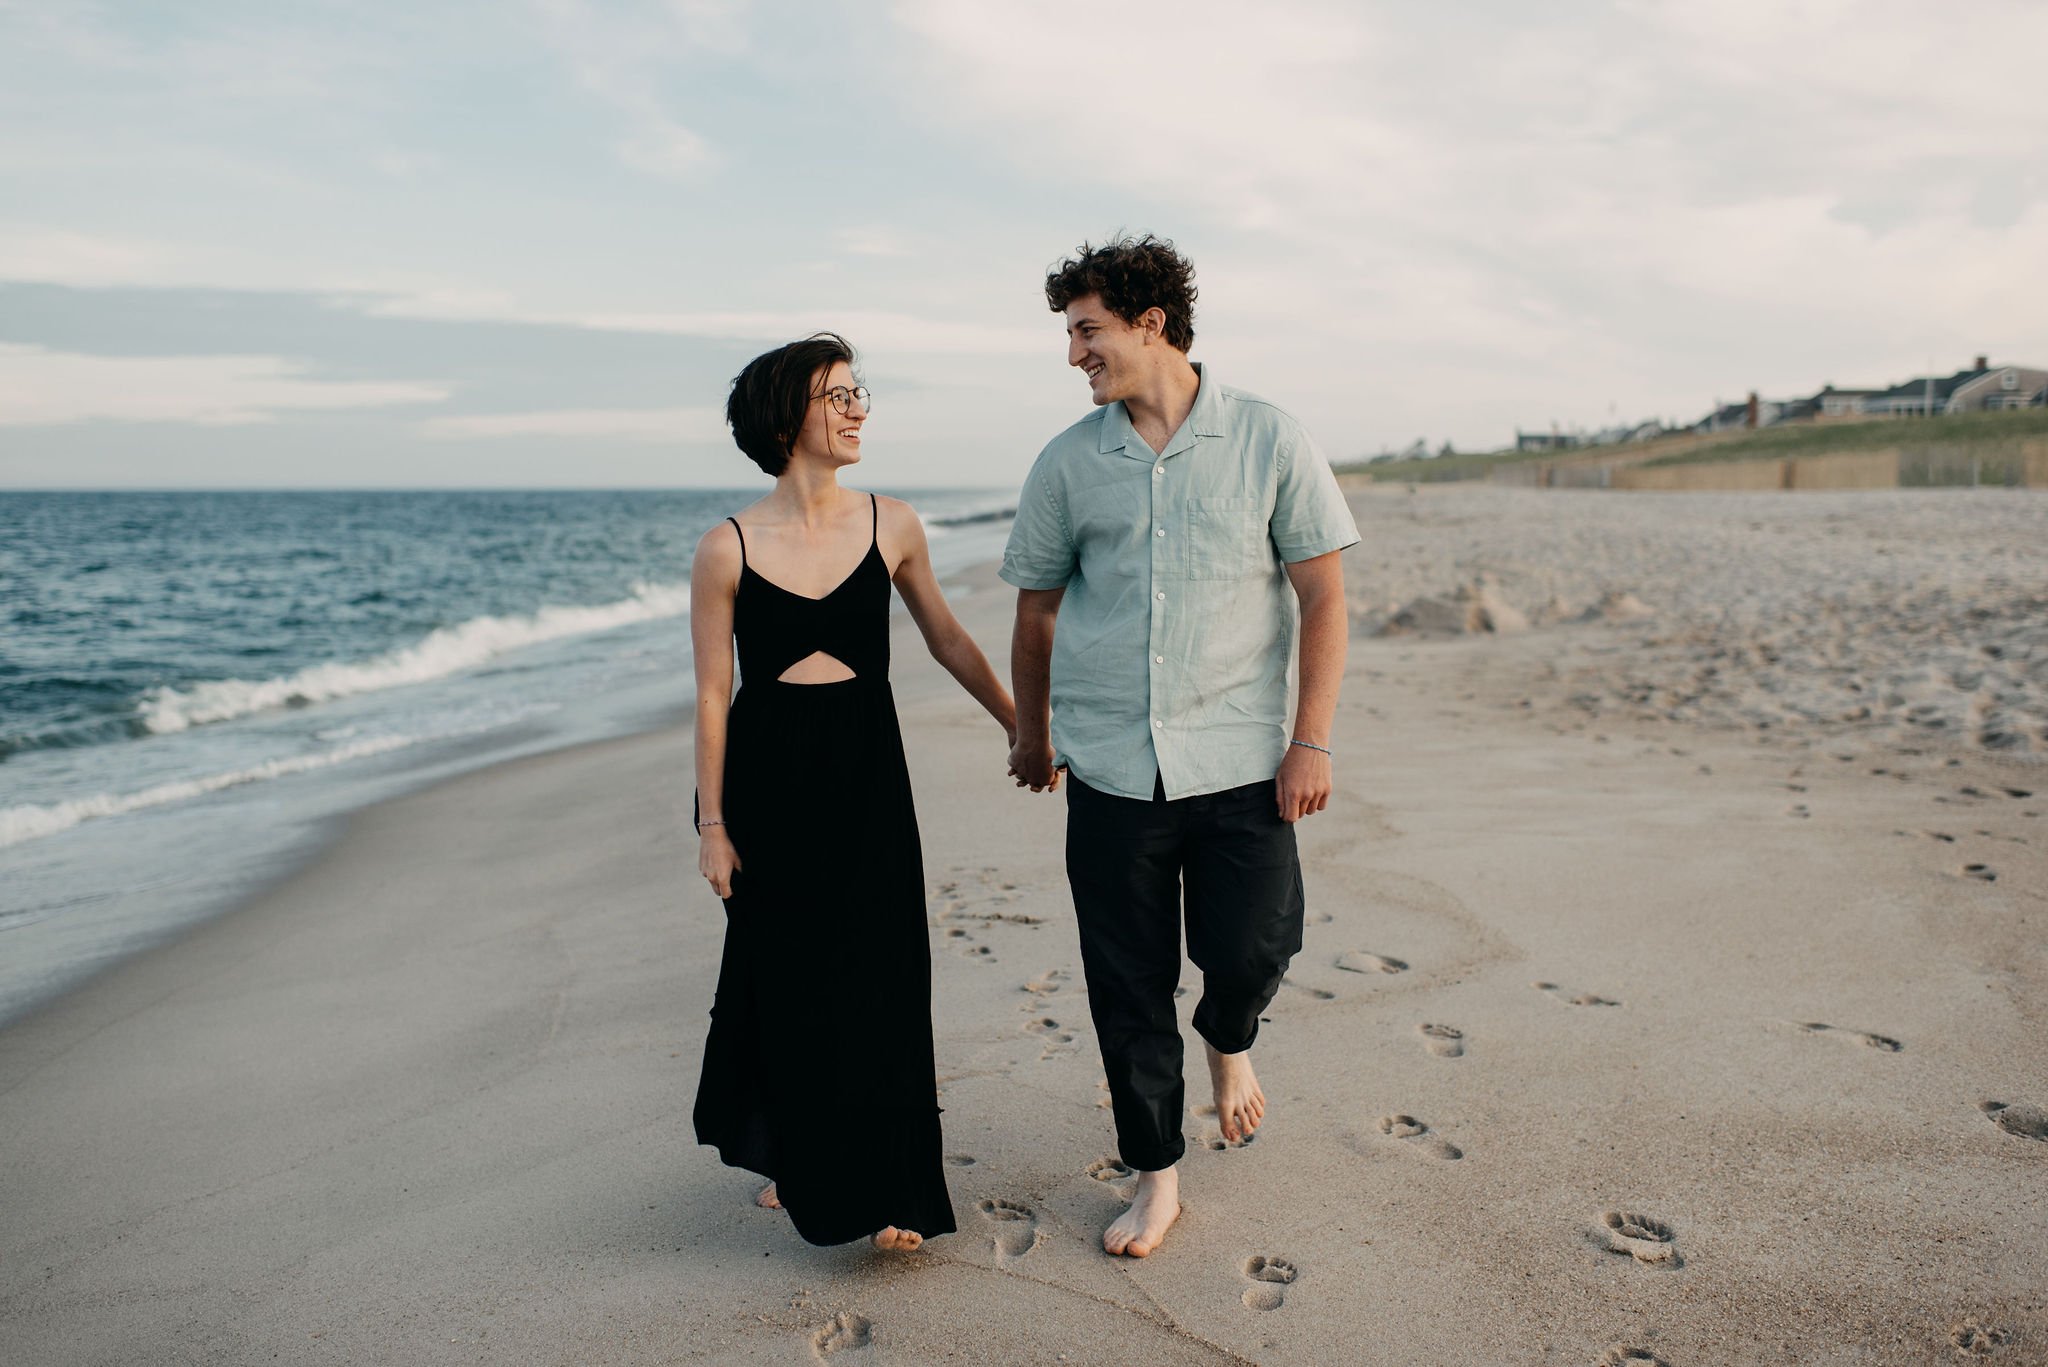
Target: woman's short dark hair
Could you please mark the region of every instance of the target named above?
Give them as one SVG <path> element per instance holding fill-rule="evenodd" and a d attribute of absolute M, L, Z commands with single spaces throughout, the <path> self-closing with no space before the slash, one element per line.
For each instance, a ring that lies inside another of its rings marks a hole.
<path fill-rule="evenodd" d="M 1133 326 L 1147 309 L 1158 306 L 1165 314 L 1164 341 L 1182 352 L 1190 351 L 1194 339 L 1193 314 L 1197 295 L 1192 264 L 1175 249 L 1172 242 L 1148 234 L 1141 238 L 1119 237 L 1095 248 L 1084 241 L 1077 256 L 1062 261 L 1047 274 L 1046 297 L 1052 312 L 1062 312 L 1074 300 L 1097 294 L 1112 313 Z"/>
<path fill-rule="evenodd" d="M 815 376 L 837 362 L 856 365 L 854 349 L 841 335 L 822 331 L 755 357 L 733 381 L 726 409 L 727 420 L 739 449 L 772 477 L 783 473 L 809 408 Z"/>

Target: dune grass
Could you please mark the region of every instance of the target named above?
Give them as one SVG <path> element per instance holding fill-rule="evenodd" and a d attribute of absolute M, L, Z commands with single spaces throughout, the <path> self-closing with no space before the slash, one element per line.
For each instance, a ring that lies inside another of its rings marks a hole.
<path fill-rule="evenodd" d="M 1890 419 L 1822 424 L 1804 423 L 1722 435 L 1705 444 L 1693 433 L 1678 433 L 1645 444 L 1578 448 L 1565 452 L 1505 450 L 1430 458 L 1336 464 L 1339 474 L 1363 474 L 1378 482 L 1442 482 L 1483 479 L 1502 466 L 1534 462 L 1649 455 L 1638 462 L 1646 467 L 1804 457 L 1843 452 L 1899 448 L 1908 458 L 1933 456 L 1966 462 L 1973 454 L 1997 460 L 2014 460 L 2022 442 L 2048 437 L 2048 408 L 1951 415 L 1931 419 Z M 1662 440 L 1682 448 L 1665 455 L 1650 454 Z"/>

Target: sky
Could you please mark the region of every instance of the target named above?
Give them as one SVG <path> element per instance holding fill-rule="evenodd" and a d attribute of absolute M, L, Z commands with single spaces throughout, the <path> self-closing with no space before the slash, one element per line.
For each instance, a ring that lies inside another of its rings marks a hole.
<path fill-rule="evenodd" d="M 1041 290 L 1046 269 L 1084 242 L 1125 231 L 1171 238 L 1197 267 L 1196 361 L 1294 412 L 1338 462 L 1422 441 L 1483 451 L 1528 430 L 1698 418 L 1718 400 L 1789 397 L 1993 363 L 2048 364 L 2048 100 L 2040 97 L 2048 5 L 1997 0 L 1960 10 L 1888 0 L 1616 0 L 1612 3 L 1127 3 L 1083 9 L 963 0 L 622 0 L 0 3 L 0 487 L 733 487 L 760 481 L 721 423 L 729 380 L 752 354 L 822 327 L 851 338 L 875 398 L 862 479 L 884 488 L 1011 485 L 1089 399 Z"/>

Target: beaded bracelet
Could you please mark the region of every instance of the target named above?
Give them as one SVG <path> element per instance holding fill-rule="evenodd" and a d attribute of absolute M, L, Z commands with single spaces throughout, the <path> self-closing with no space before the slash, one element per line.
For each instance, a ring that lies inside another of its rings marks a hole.
<path fill-rule="evenodd" d="M 1292 739 L 1289 744 L 1311 749 L 1332 757 L 1335 752 L 1328 748 L 1308 741 L 1297 739 Z"/>
<path fill-rule="evenodd" d="M 721 819 L 714 819 L 695 822 L 697 829 L 701 830 L 709 827 L 718 826 L 724 826 L 728 823 Z"/>

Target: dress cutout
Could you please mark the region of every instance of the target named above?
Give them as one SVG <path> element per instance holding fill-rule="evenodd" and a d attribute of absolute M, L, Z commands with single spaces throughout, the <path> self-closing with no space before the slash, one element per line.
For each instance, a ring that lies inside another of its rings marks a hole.
<path fill-rule="evenodd" d="M 878 509 L 871 510 L 877 530 L 866 556 L 834 589 L 816 600 L 779 587 L 750 568 L 740 527 L 743 566 L 735 598 L 734 631 L 741 685 L 730 712 L 722 814 L 741 863 L 726 903 L 727 931 L 694 1118 L 698 1141 L 717 1147 L 724 1162 L 771 1178 L 799 1234 L 814 1245 L 844 1243 L 892 1225 L 930 1237 L 957 1229 L 944 1177 L 931 1019 L 930 961 L 920 840 L 888 673 L 890 577 L 878 544 Z M 845 663 L 855 677 L 825 683 L 790 683 L 778 676 L 819 650 Z"/>

